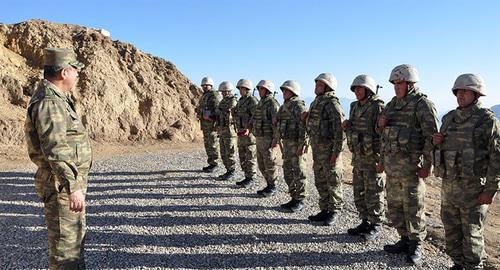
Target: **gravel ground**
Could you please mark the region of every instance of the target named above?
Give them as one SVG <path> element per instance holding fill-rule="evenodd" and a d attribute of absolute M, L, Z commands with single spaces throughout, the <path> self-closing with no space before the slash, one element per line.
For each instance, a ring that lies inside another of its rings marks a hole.
<path fill-rule="evenodd" d="M 384 244 L 396 241 L 398 237 L 395 230 L 386 227 L 378 240 L 368 243 L 346 234 L 346 229 L 359 223 L 354 207 L 351 185 L 344 185 L 345 207 L 336 224 L 330 227 L 313 225 L 307 221 L 307 216 L 317 212 L 317 196 L 313 183 L 312 171 L 308 172 L 310 194 L 305 208 L 299 213 L 285 213 L 280 210 L 279 205 L 289 200 L 285 183 L 281 178 L 277 194 L 270 198 L 258 198 L 254 192 L 264 186 L 264 180 L 259 177 L 257 185 L 247 189 L 237 188 L 234 182 L 244 177 L 240 171 L 232 181 L 216 181 L 216 176 L 223 172 L 222 168 L 211 174 L 205 174 L 199 170 L 205 163 L 204 153 L 200 150 L 190 150 L 125 156 L 95 161 L 91 175 L 88 198 L 88 232 L 86 242 L 86 259 L 88 269 L 124 269 L 211 268 L 333 269 L 416 269 L 405 263 L 404 256 L 387 254 L 381 249 Z M 47 267 L 47 244 L 42 205 L 36 198 L 32 179 L 34 166 L 0 173 L 0 269 L 42 269 Z M 425 262 L 421 269 L 446 269 L 452 264 L 448 257 L 433 245 L 425 244 Z"/>

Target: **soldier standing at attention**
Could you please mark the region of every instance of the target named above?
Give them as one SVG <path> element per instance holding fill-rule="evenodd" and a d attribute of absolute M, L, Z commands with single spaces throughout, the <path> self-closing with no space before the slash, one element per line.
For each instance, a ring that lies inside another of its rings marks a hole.
<path fill-rule="evenodd" d="M 450 269 L 456 270 L 465 269 L 483 269 L 483 264 L 486 258 L 484 246 L 484 224 L 488 208 L 500 187 L 500 123 L 491 110 L 482 107 L 478 99 L 486 94 L 485 84 L 480 76 L 473 74 L 463 74 L 457 78 L 452 90 L 457 99 L 458 108 L 448 113 L 443 117 L 440 132 L 433 135 L 435 175 L 443 179 L 441 193 L 441 216 L 445 231 L 446 252 L 455 263 Z"/>
<path fill-rule="evenodd" d="M 235 171 L 235 157 L 236 133 L 232 114 L 232 110 L 235 106 L 237 102 L 236 97 L 232 94 L 233 86 L 230 82 L 224 81 L 219 86 L 218 91 L 222 93 L 223 98 L 219 104 L 217 110 L 217 116 L 216 125 L 219 136 L 220 148 L 220 152 L 223 163 L 226 169 L 226 172 L 218 177 L 221 180 L 226 180 L 232 177 Z"/>
<path fill-rule="evenodd" d="M 204 145 L 207 155 L 208 166 L 202 168 L 204 172 L 213 172 L 217 166 L 218 152 L 219 147 L 215 125 L 216 115 L 216 109 L 220 101 L 219 97 L 212 87 L 214 83 L 212 77 L 204 77 L 202 80 L 201 85 L 204 92 L 196 109 L 198 119 L 200 120 L 200 125 L 203 132 Z"/>
<path fill-rule="evenodd" d="M 307 118 L 307 132 L 310 138 L 313 157 L 313 167 L 315 180 L 315 184 L 319 194 L 319 204 L 320 212 L 307 218 L 314 222 L 322 222 L 325 226 L 329 226 L 333 224 L 343 206 L 342 183 L 342 167 L 339 161 L 340 153 L 342 152 L 344 135 L 341 125 L 343 121 L 343 112 L 338 99 L 334 93 L 337 87 L 337 81 L 333 75 L 329 73 L 321 73 L 315 80 L 316 85 L 315 90 L 316 97 L 310 106 L 309 113 L 304 113 L 302 118 Z"/>
<path fill-rule="evenodd" d="M 244 187 L 248 187 L 252 184 L 256 174 L 256 139 L 249 129 L 250 121 L 253 116 L 255 108 L 258 102 L 257 100 L 250 92 L 253 87 L 252 82 L 247 79 L 240 79 L 237 84 L 240 94 L 240 98 L 234 109 L 234 119 L 237 130 L 238 151 L 241 167 L 244 173 L 245 178 L 235 184 L 239 186 Z"/>
<path fill-rule="evenodd" d="M 291 199 L 289 202 L 281 205 L 282 208 L 293 212 L 297 212 L 303 209 L 306 196 L 305 156 L 304 155 L 308 143 L 307 140 L 305 122 L 301 120 L 301 114 L 306 111 L 305 102 L 299 99 L 301 88 L 298 82 L 293 80 L 289 80 L 284 82 L 280 88 L 283 92 L 284 99 L 284 103 L 279 109 L 277 116 L 277 143 L 282 143 L 283 168 L 284 178 L 288 186 Z"/>
<path fill-rule="evenodd" d="M 434 105 L 425 95 L 421 93 L 419 87 L 415 85 L 419 79 L 417 70 L 413 66 L 407 65 L 399 65 L 392 70 L 389 80 L 394 86 L 396 96 L 388 103 L 378 120 L 378 130 L 381 134 L 381 153 L 383 162 L 378 165 L 377 172 L 380 173 L 385 170 L 387 177 L 386 190 L 387 194 L 388 216 L 392 226 L 397 229 L 401 239 L 393 245 L 384 245 L 384 250 L 389 253 L 407 253 L 407 261 L 417 265 L 422 264 L 422 244 L 426 236 L 425 207 L 424 208 L 425 186 L 423 179 L 429 176 L 431 169 L 432 136 L 437 130 L 437 124 L 436 111 Z"/>
<path fill-rule="evenodd" d="M 263 197 L 273 196 L 276 191 L 276 183 L 277 179 L 276 172 L 276 164 L 274 151 L 276 144 L 276 128 L 273 119 L 276 119 L 277 112 L 279 108 L 279 104 L 273 96 L 274 84 L 268 80 L 261 80 L 257 85 L 260 97 L 261 98 L 256 106 L 252 120 L 252 131 L 256 139 L 258 167 L 265 179 L 267 184 L 265 188 L 257 191 L 257 194 Z"/>
<path fill-rule="evenodd" d="M 352 154 L 353 178 L 353 191 L 355 204 L 362 222 L 358 226 L 348 229 L 348 234 L 353 235 L 360 235 L 366 240 L 374 240 L 378 235 L 385 217 L 384 208 L 384 193 L 385 181 L 383 175 L 376 173 L 376 165 L 380 163 L 380 137 L 376 130 L 377 120 L 384 107 L 384 103 L 376 94 L 378 86 L 373 78 L 368 75 L 359 75 L 354 80 L 350 88 L 355 94 L 357 101 L 351 103 L 349 119 L 343 122 L 342 127 L 346 131 L 348 146 Z"/>
<path fill-rule="evenodd" d="M 44 79 L 33 95 L 28 106 L 25 127 L 25 134 L 30 158 L 38 167 L 35 177 L 35 187 L 37 194 L 44 203 L 45 218 L 48 232 L 49 252 L 49 269 L 85 269 L 84 250 L 84 242 L 86 230 L 85 203 L 88 175 L 92 161 L 92 154 L 90 141 L 86 130 L 76 112 L 74 103 L 70 95 L 78 79 L 78 71 L 85 66 L 76 60 L 75 53 L 71 49 L 47 48 L 44 52 Z"/>

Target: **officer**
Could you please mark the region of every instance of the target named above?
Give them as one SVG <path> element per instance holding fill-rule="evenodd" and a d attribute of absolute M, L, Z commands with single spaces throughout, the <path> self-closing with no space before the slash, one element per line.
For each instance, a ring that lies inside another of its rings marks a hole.
<path fill-rule="evenodd" d="M 396 228 L 401 238 L 398 242 L 392 245 L 384 245 L 384 251 L 391 253 L 407 253 L 407 261 L 417 265 L 422 264 L 422 244 L 426 236 L 425 211 L 424 207 L 425 185 L 423 179 L 429 176 L 431 169 L 432 136 L 437 130 L 436 111 L 434 105 L 425 95 L 421 93 L 419 87 L 415 85 L 419 79 L 418 72 L 413 66 L 404 64 L 397 66 L 392 70 L 389 80 L 394 86 L 396 96 L 388 103 L 378 120 L 378 130 L 381 134 L 381 154 L 383 158 L 377 169 L 378 174 L 385 170 L 387 177 L 386 190 L 387 194 L 388 214 L 392 226 Z"/>
<path fill-rule="evenodd" d="M 306 196 L 305 158 L 304 154 L 307 148 L 307 140 L 305 122 L 301 120 L 301 114 L 306 111 L 305 102 L 299 99 L 301 89 L 299 83 L 293 80 L 286 80 L 280 88 L 283 91 L 284 103 L 280 108 L 277 115 L 277 142 L 282 146 L 283 166 L 284 179 L 288 186 L 291 200 L 280 206 L 284 209 L 293 212 L 297 212 L 303 209 Z"/>
<path fill-rule="evenodd" d="M 257 194 L 263 197 L 273 196 L 276 191 L 276 183 L 277 179 L 276 172 L 276 164 L 274 150 L 277 144 L 276 139 L 276 123 L 273 123 L 273 119 L 276 119 L 279 104 L 274 97 L 274 84 L 269 80 L 261 80 L 257 85 L 260 98 L 261 98 L 256 106 L 251 123 L 252 123 L 252 132 L 256 138 L 257 156 L 257 160 L 259 169 L 266 181 L 266 187 L 257 191 Z"/>
<path fill-rule="evenodd" d="M 350 107 L 349 119 L 343 122 L 342 127 L 346 131 L 348 146 L 352 154 L 353 178 L 353 191 L 355 204 L 362 222 L 358 226 L 348 229 L 348 234 L 353 235 L 360 235 L 367 240 L 374 240 L 378 235 L 385 217 L 384 208 L 384 192 L 385 180 L 382 174 L 376 173 L 376 165 L 380 163 L 380 136 L 376 131 L 377 120 L 384 107 L 384 103 L 376 94 L 378 86 L 373 78 L 368 75 L 359 75 L 354 80 L 350 88 L 355 94 L 357 101 L 353 102 Z"/>
<path fill-rule="evenodd" d="M 201 82 L 201 86 L 203 90 L 203 94 L 201 98 L 198 106 L 196 109 L 197 116 L 200 121 L 200 125 L 203 132 L 204 145 L 206 150 L 208 166 L 202 168 L 204 172 L 213 172 L 217 166 L 218 152 L 219 147 L 215 125 L 216 115 L 216 109 L 220 101 L 219 97 L 212 87 L 214 83 L 212 77 L 204 77 Z"/>
<path fill-rule="evenodd" d="M 44 203 L 45 218 L 48 232 L 49 252 L 49 269 L 85 269 L 84 250 L 84 243 L 86 228 L 85 203 L 88 175 L 92 161 L 92 154 L 90 141 L 85 128 L 76 112 L 74 103 L 71 97 L 71 92 L 78 80 L 78 71 L 85 66 L 78 61 L 73 51 L 69 49 L 55 48 L 45 48 L 44 53 L 44 79 L 34 93 L 28 105 L 25 127 L 25 134 L 30 158 L 38 167 L 35 177 L 35 187 L 37 194 Z"/>
<path fill-rule="evenodd" d="M 434 155 L 435 175 L 443 178 L 441 193 L 442 200 L 441 207 L 441 216 L 445 231 L 446 252 L 455 264 L 449 269 L 483 269 L 483 264 L 486 258 L 484 246 L 484 225 L 488 207 L 493 201 L 494 196 L 500 188 L 500 124 L 492 111 L 482 107 L 479 98 L 486 95 L 485 84 L 480 76 L 473 74 L 462 74 L 455 81 L 452 91 L 457 98 L 458 108 L 448 113 L 443 117 L 440 132 L 433 135 L 433 142 L 435 146 Z"/>
<path fill-rule="evenodd" d="M 345 136 L 341 126 L 344 117 L 340 103 L 334 92 L 337 87 L 337 81 L 333 75 L 329 73 L 321 73 L 315 80 L 315 91 L 316 97 L 310 106 L 309 113 L 303 113 L 303 118 L 307 120 L 307 133 L 309 134 L 313 157 L 313 167 L 315 180 L 315 184 L 319 194 L 319 204 L 320 212 L 307 218 L 314 222 L 320 222 L 327 226 L 333 225 L 343 205 L 342 184 L 342 167 L 339 160 L 342 149 Z"/>
<path fill-rule="evenodd" d="M 256 140 L 254 136 L 250 131 L 250 121 L 253 116 L 255 108 L 258 102 L 257 100 L 250 92 L 253 87 L 252 82 L 247 79 L 240 79 L 237 84 L 237 87 L 240 93 L 240 97 L 234 109 L 234 116 L 237 132 L 237 138 L 239 158 L 241 167 L 244 173 L 245 178 L 235 184 L 239 186 L 244 187 L 249 187 L 253 182 L 256 175 Z"/>
<path fill-rule="evenodd" d="M 227 180 L 233 176 L 235 172 L 235 157 L 236 133 L 232 114 L 232 110 L 236 105 L 237 101 L 235 96 L 232 94 L 233 86 L 230 82 L 224 81 L 219 86 L 218 91 L 222 93 L 223 98 L 219 104 L 217 110 L 217 116 L 216 125 L 219 137 L 220 151 L 223 163 L 226 169 L 225 173 L 219 176 L 219 180 Z"/>

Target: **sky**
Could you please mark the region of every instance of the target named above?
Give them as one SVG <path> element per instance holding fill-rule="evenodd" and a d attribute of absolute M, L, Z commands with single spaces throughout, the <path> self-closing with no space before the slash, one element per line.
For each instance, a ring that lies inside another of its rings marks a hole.
<path fill-rule="evenodd" d="M 306 1 L 284 0 L 193 0 L 93 1 L 69 1 L 3 0 L 0 12 L 0 23 L 17 23 L 32 19 L 42 19 L 60 23 L 76 24 L 110 31 L 112 38 L 133 44 L 143 51 L 173 62 L 182 73 L 195 83 L 199 84 L 204 76 L 212 76 L 217 85 L 226 80 L 235 84 L 241 78 L 250 78 L 255 84 L 262 79 L 268 79 L 273 81 L 277 89 L 287 79 L 297 80 L 302 87 L 301 97 L 314 97 L 314 79 L 319 73 L 328 72 L 334 74 L 338 81 L 337 96 L 354 100 L 354 95 L 349 89 L 354 77 L 360 74 L 369 74 L 383 87 L 378 94 L 387 102 L 394 96 L 393 86 L 388 82 L 391 69 L 400 64 L 410 64 L 416 67 L 420 75 L 419 87 L 435 104 L 441 114 L 456 107 L 456 101 L 451 89 L 457 76 L 464 73 L 478 73 L 485 79 L 488 96 L 480 99 L 488 107 L 500 103 L 500 1 L 430 0 L 327 1 L 311 0 Z"/>

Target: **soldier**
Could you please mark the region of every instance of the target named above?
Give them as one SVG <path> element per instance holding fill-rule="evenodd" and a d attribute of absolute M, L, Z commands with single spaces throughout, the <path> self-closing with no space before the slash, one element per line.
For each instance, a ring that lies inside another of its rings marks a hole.
<path fill-rule="evenodd" d="M 37 194 L 44 203 L 44 210 L 49 242 L 49 269 L 85 269 L 84 250 L 84 243 L 86 228 L 85 203 L 88 175 L 92 161 L 92 155 L 90 141 L 86 131 L 76 112 L 74 103 L 71 97 L 71 92 L 77 82 L 78 71 L 85 66 L 77 60 L 73 50 L 57 48 L 45 48 L 44 53 L 44 79 L 34 93 L 28 105 L 25 127 L 25 134 L 30 158 L 38 167 L 35 177 L 35 187 Z"/>
<path fill-rule="evenodd" d="M 351 103 L 349 119 L 343 122 L 342 127 L 346 131 L 348 146 L 352 154 L 353 178 L 353 191 L 355 204 L 362 222 L 358 226 L 348 229 L 348 234 L 353 235 L 360 235 L 367 240 L 374 240 L 378 235 L 381 228 L 381 224 L 384 220 L 384 191 L 385 181 L 383 175 L 376 173 L 376 164 L 380 163 L 380 137 L 376 130 L 377 120 L 384 107 L 384 103 L 377 95 L 378 86 L 370 75 L 359 75 L 354 80 L 350 88 L 355 94 L 357 101 Z"/>
<path fill-rule="evenodd" d="M 279 108 L 279 104 L 273 96 L 274 86 L 272 82 L 268 80 L 262 80 L 256 85 L 261 98 L 255 108 L 254 114 L 252 118 L 252 132 L 256 138 L 257 156 L 258 167 L 265 179 L 267 184 L 265 188 L 257 191 L 257 194 L 263 197 L 273 196 L 276 191 L 276 184 L 277 178 L 276 173 L 276 164 L 274 151 L 276 144 L 276 128 L 273 119 L 276 119 L 277 112 Z"/>
<path fill-rule="evenodd" d="M 407 261 L 418 265 L 422 264 L 422 244 L 426 236 L 424 200 L 425 196 L 425 184 L 423 179 L 429 176 L 431 168 L 432 136 L 437 130 L 436 111 L 434 105 L 425 95 L 421 93 L 419 87 L 415 85 L 419 79 L 417 70 L 413 66 L 407 65 L 399 65 L 392 70 L 389 80 L 394 86 L 396 96 L 388 103 L 378 120 L 378 130 L 381 134 L 381 148 L 382 162 L 378 165 L 377 172 L 381 173 L 385 169 L 387 175 L 386 190 L 387 194 L 388 214 L 392 226 L 397 229 L 401 239 L 393 245 L 384 245 L 384 251 L 391 253 L 407 253 Z"/>
<path fill-rule="evenodd" d="M 307 133 L 309 134 L 313 157 L 313 167 L 316 187 L 320 196 L 319 203 L 320 212 L 307 218 L 314 222 L 321 222 L 328 227 L 333 224 L 343 206 L 342 185 L 342 167 L 339 161 L 340 153 L 342 152 L 344 135 L 341 125 L 343 121 L 343 112 L 338 99 L 334 93 L 337 87 L 337 82 L 334 76 L 329 73 L 321 73 L 315 80 L 316 85 L 315 90 L 316 97 L 310 106 L 309 113 L 304 113 L 302 118 L 307 118 Z"/>
<path fill-rule="evenodd" d="M 305 122 L 301 120 L 301 114 L 306 111 L 305 102 L 299 99 L 301 89 L 299 83 L 293 80 L 289 80 L 284 82 L 280 88 L 283 92 L 284 99 L 284 103 L 279 109 L 277 116 L 277 142 L 282 144 L 283 167 L 284 179 L 288 186 L 291 199 L 289 202 L 281 205 L 282 208 L 293 212 L 297 212 L 303 209 L 306 196 L 305 158 L 304 155 L 308 143 L 306 133 Z"/>
<path fill-rule="evenodd" d="M 446 245 L 446 252 L 455 264 L 449 269 L 483 269 L 483 264 L 486 258 L 484 246 L 484 224 L 488 208 L 500 186 L 500 123 L 491 110 L 482 107 L 478 99 L 486 94 L 485 84 L 480 76 L 473 74 L 463 74 L 457 78 L 452 89 L 453 94 L 457 97 L 458 108 L 448 113 L 443 117 L 440 132 L 433 135 L 433 144 L 436 145 L 434 152 L 435 175 L 443 178 L 441 193 L 442 200 L 441 207 L 441 216 L 445 231 Z"/>
<path fill-rule="evenodd" d="M 213 172 L 217 166 L 218 152 L 219 147 L 215 125 L 216 115 L 216 109 L 220 101 L 219 97 L 212 87 L 214 83 L 212 77 L 204 77 L 202 80 L 201 85 L 204 92 L 196 109 L 198 119 L 200 120 L 200 125 L 203 132 L 204 144 L 207 155 L 208 166 L 202 168 L 204 172 Z"/>
<path fill-rule="evenodd" d="M 225 173 L 219 176 L 219 180 L 226 180 L 232 177 L 235 171 L 235 160 L 234 156 L 235 152 L 236 136 L 232 113 L 232 109 L 236 106 L 237 101 L 235 96 L 232 95 L 233 86 L 229 81 L 224 81 L 219 86 L 218 92 L 219 90 L 222 94 L 223 98 L 219 104 L 217 110 L 217 116 L 216 125 L 219 136 L 220 148 L 220 152 L 223 163 L 226 169 Z"/>
<path fill-rule="evenodd" d="M 238 150 L 241 167 L 244 173 L 245 178 L 243 180 L 236 183 L 239 186 L 244 187 L 248 187 L 252 184 L 256 174 L 256 139 L 249 129 L 251 119 L 254 113 L 255 108 L 258 102 L 257 99 L 249 92 L 253 88 L 251 80 L 245 79 L 240 79 L 236 86 L 239 90 L 241 96 L 234 110 L 234 119 L 236 124 L 237 132 Z"/>

